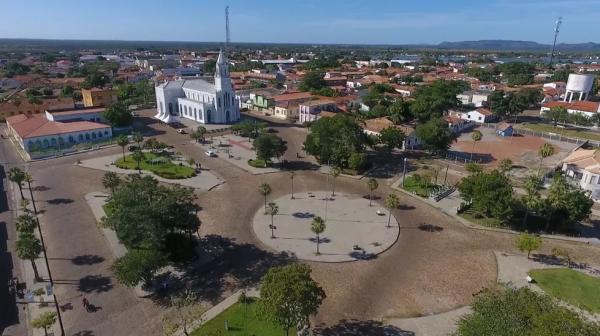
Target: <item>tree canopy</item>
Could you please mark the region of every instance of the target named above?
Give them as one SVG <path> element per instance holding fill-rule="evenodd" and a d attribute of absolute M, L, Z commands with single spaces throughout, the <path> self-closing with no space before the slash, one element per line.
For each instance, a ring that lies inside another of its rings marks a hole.
<path fill-rule="evenodd" d="M 442 117 L 445 112 L 452 108 L 459 107 L 461 104 L 456 96 L 468 88 L 468 86 L 465 82 L 459 81 L 452 81 L 438 80 L 430 84 L 419 87 L 415 93 L 414 97 L 415 99 L 411 106 L 412 113 L 421 121 L 427 121 L 434 117 Z"/>
<path fill-rule="evenodd" d="M 296 263 L 290 265 L 271 268 L 262 279 L 261 286 L 261 296 L 259 300 L 259 310 L 266 319 L 281 326 L 287 333 L 292 327 L 309 325 L 309 317 L 317 313 L 320 305 L 326 297 L 325 293 L 321 287 L 311 278 L 311 270 L 309 266 L 305 264 Z"/>
<path fill-rule="evenodd" d="M 325 87 L 326 85 L 323 72 L 317 71 L 310 71 L 305 74 L 300 83 L 298 87 L 301 91 L 306 91 L 319 90 Z"/>
<path fill-rule="evenodd" d="M 513 198 L 513 189 L 508 177 L 496 170 L 486 172 L 484 171 L 475 173 L 463 178 L 458 186 L 461 198 L 471 203 L 471 208 L 483 215 L 500 219 L 505 220 L 509 218 L 512 212 Z"/>
<path fill-rule="evenodd" d="M 434 118 L 427 122 L 417 125 L 415 131 L 417 138 L 421 140 L 423 148 L 434 152 L 445 152 L 456 138 L 455 134 L 451 130 L 448 126 L 447 122 L 440 118 Z"/>
<path fill-rule="evenodd" d="M 133 121 L 133 116 L 129 111 L 126 104 L 122 102 L 118 101 L 108 107 L 102 114 L 105 119 L 114 127 L 125 127 L 130 125 Z"/>
<path fill-rule="evenodd" d="M 304 143 L 304 148 L 306 152 L 314 156 L 322 163 L 328 163 L 341 167 L 347 167 L 350 156 L 354 153 L 362 153 L 367 143 L 367 137 L 358 123 L 352 118 L 346 115 L 338 114 L 332 117 L 321 118 L 313 123 L 310 128 L 310 132 L 307 137 Z"/>
<path fill-rule="evenodd" d="M 256 151 L 257 158 L 266 161 L 270 161 L 273 157 L 278 158 L 284 155 L 287 149 L 287 143 L 281 138 L 274 134 L 268 133 L 262 133 L 254 140 L 253 145 Z"/>
<path fill-rule="evenodd" d="M 560 305 L 546 295 L 534 292 L 528 288 L 524 287 L 519 289 L 509 288 L 503 288 L 485 289 L 476 296 L 472 308 L 473 312 L 458 321 L 457 336 L 477 336 L 484 335 L 507 336 L 551 336 L 568 336 L 572 335 L 589 336 L 599 336 L 600 325 L 586 321 L 567 308 Z"/>

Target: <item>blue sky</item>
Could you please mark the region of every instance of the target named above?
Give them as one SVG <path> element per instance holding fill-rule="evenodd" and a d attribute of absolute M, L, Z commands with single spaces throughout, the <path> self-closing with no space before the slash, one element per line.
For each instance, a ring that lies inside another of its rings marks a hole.
<path fill-rule="evenodd" d="M 551 43 L 554 22 L 558 16 L 563 16 L 563 27 L 558 42 L 600 42 L 600 0 L 421 0 L 417 1 L 393 0 L 228 0 L 102 0 L 98 1 L 78 0 L 0 0 L 0 38 L 45 38 L 192 41 L 220 41 L 224 39 L 224 6 L 230 4 L 231 35 L 234 42 L 356 43 L 381 44 L 435 43 L 446 41 L 489 39 L 515 39 Z"/>

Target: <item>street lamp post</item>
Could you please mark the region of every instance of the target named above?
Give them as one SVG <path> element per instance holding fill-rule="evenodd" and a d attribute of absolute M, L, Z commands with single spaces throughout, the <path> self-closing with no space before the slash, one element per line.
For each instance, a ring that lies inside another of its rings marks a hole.
<path fill-rule="evenodd" d="M 407 158 L 405 157 L 403 161 L 404 161 L 403 164 L 403 174 L 402 183 L 402 187 L 404 187 L 405 182 L 406 172 Z"/>

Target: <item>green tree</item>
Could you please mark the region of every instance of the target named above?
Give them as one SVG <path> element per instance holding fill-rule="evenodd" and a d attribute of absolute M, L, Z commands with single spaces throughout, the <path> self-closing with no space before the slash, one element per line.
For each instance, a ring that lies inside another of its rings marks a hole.
<path fill-rule="evenodd" d="M 48 328 L 49 328 L 56 323 L 57 317 L 57 313 L 53 311 L 48 311 L 44 312 L 36 318 L 31 321 L 32 326 L 37 329 L 44 329 L 44 332 L 45 336 L 48 336 Z"/>
<path fill-rule="evenodd" d="M 106 172 L 103 177 L 102 182 L 103 186 L 111 191 L 111 195 L 114 195 L 116 189 L 121 183 L 122 182 L 118 174 L 114 172 Z"/>
<path fill-rule="evenodd" d="M 19 189 L 20 193 L 21 199 L 25 199 L 23 194 L 22 187 L 23 182 L 25 181 L 26 175 L 24 171 L 17 167 L 13 167 L 9 169 L 8 174 L 8 179 L 12 182 L 16 183 Z"/>
<path fill-rule="evenodd" d="M 377 189 L 379 186 L 378 182 L 376 179 L 372 178 L 370 178 L 366 183 L 369 190 L 369 206 L 372 206 L 372 197 L 373 191 Z"/>
<path fill-rule="evenodd" d="M 538 155 L 540 158 L 539 170 L 541 174 L 541 172 L 543 161 L 546 158 L 551 156 L 555 154 L 555 149 L 552 145 L 548 143 L 544 143 L 539 149 L 538 151 Z"/>
<path fill-rule="evenodd" d="M 400 205 L 400 201 L 397 195 L 395 194 L 391 194 L 386 197 L 385 201 L 385 205 L 389 212 L 388 217 L 387 229 L 388 228 L 390 228 L 392 210 L 397 209 Z"/>
<path fill-rule="evenodd" d="M 117 101 L 109 106 L 101 115 L 114 127 L 126 127 L 132 124 L 133 120 L 133 116 L 129 111 L 127 106 L 124 102 Z"/>
<path fill-rule="evenodd" d="M 441 118 L 449 109 L 461 106 L 460 103 L 456 96 L 468 88 L 468 86 L 465 82 L 459 81 L 452 81 L 438 80 L 428 85 L 420 86 L 415 93 L 413 102 L 411 106 L 412 114 L 416 116 L 422 123 L 433 118 Z"/>
<path fill-rule="evenodd" d="M 338 178 L 342 171 L 340 167 L 335 166 L 331 168 L 331 175 L 333 179 L 332 184 L 332 197 L 336 196 L 335 195 L 335 187 L 336 179 Z"/>
<path fill-rule="evenodd" d="M 473 141 L 473 146 L 470 159 L 472 162 L 473 156 L 473 155 L 476 143 L 482 139 L 482 134 L 480 131 L 476 130 L 472 132 L 471 137 Z"/>
<path fill-rule="evenodd" d="M 135 287 L 141 282 L 147 284 L 152 279 L 154 272 L 155 272 L 166 264 L 166 260 L 163 254 L 159 251 L 152 249 L 131 249 L 123 256 L 117 259 L 113 265 L 112 268 L 118 281 L 123 284 L 129 287 Z"/>
<path fill-rule="evenodd" d="M 451 143 L 457 138 L 455 136 L 448 126 L 447 122 L 440 118 L 436 118 L 422 124 L 417 125 L 415 132 L 417 138 L 421 140 L 424 149 L 434 152 L 443 152 L 447 151 Z"/>
<path fill-rule="evenodd" d="M 405 138 L 405 135 L 403 131 L 396 127 L 391 126 L 382 130 L 377 140 L 384 145 L 388 153 L 392 152 L 394 148 L 402 148 L 403 143 Z"/>
<path fill-rule="evenodd" d="M 305 91 L 318 90 L 324 88 L 326 84 L 323 73 L 319 71 L 310 71 L 305 74 L 300 83 L 298 87 L 301 91 Z"/>
<path fill-rule="evenodd" d="M 272 192 L 271 187 L 270 185 L 266 183 L 262 183 L 259 187 L 259 191 L 262 196 L 263 194 L 264 200 L 265 214 L 267 211 L 267 196 Z"/>
<path fill-rule="evenodd" d="M 259 312 L 268 320 L 281 326 L 288 336 L 290 328 L 301 326 L 309 326 L 309 317 L 316 314 L 320 305 L 326 297 L 325 293 L 321 287 L 311 278 L 311 270 L 309 266 L 304 264 L 295 263 L 290 265 L 271 268 L 262 279 L 261 284 L 261 296 L 259 300 Z"/>
<path fill-rule="evenodd" d="M 190 135 L 190 137 L 198 142 L 204 142 L 205 138 L 205 133 L 206 135 L 207 131 L 206 127 L 202 126 L 198 126 L 195 131 L 193 131 Z"/>
<path fill-rule="evenodd" d="M 278 214 L 279 210 L 279 208 L 277 204 L 273 202 L 269 202 L 267 208 L 267 213 L 270 215 L 271 219 L 271 223 L 270 227 L 271 231 L 271 238 L 275 238 L 274 231 L 275 228 L 274 223 L 274 216 Z"/>
<path fill-rule="evenodd" d="M 472 313 L 461 318 L 457 324 L 456 336 L 478 336 L 483 335 L 506 336 L 528 335 L 535 336 L 568 336 L 572 335 L 589 336 L 599 336 L 600 326 L 596 323 L 588 322 L 574 312 L 565 307 L 561 306 L 552 299 L 546 295 L 537 293 L 526 287 L 518 288 L 498 288 L 486 289 L 477 294 L 472 305 Z"/>
<path fill-rule="evenodd" d="M 72 96 L 74 92 L 74 88 L 72 86 L 68 85 L 64 87 L 63 88 L 61 91 L 61 95 L 67 97 L 68 97 Z"/>
<path fill-rule="evenodd" d="M 555 128 L 562 119 L 563 122 L 567 120 L 569 116 L 569 114 L 566 108 L 562 106 L 555 106 L 548 110 L 544 113 L 544 117 L 545 116 L 553 121 Z"/>
<path fill-rule="evenodd" d="M 39 281 L 40 279 L 37 267 L 35 261 L 39 257 L 43 250 L 40 240 L 31 233 L 23 233 L 19 235 L 17 240 L 15 249 L 18 256 L 21 259 L 30 261 L 34 272 L 35 281 Z"/>
<path fill-rule="evenodd" d="M 137 169 L 139 174 L 141 174 L 141 162 L 145 160 L 145 155 L 140 149 L 136 149 L 132 155 L 130 156 L 133 158 L 136 163 L 136 169 Z"/>
<path fill-rule="evenodd" d="M 458 188 L 461 198 L 470 203 L 473 210 L 488 217 L 492 217 L 504 220 L 508 219 L 512 213 L 513 197 L 513 189 L 509 179 L 503 174 L 496 170 L 476 173 L 463 178 L 459 183 Z"/>
<path fill-rule="evenodd" d="M 287 144 L 284 140 L 277 136 L 273 134 L 267 133 L 263 133 L 258 136 L 253 142 L 253 146 L 256 151 L 257 159 L 262 160 L 266 162 L 270 161 L 274 157 L 279 158 L 284 155 L 287 148 Z"/>
<path fill-rule="evenodd" d="M 355 170 L 359 170 L 363 168 L 365 164 L 366 159 L 364 153 L 359 153 L 355 152 L 350 155 L 350 156 L 348 160 L 348 168 Z"/>
<path fill-rule="evenodd" d="M 540 189 L 542 188 L 542 183 L 538 176 L 532 175 L 526 178 L 524 185 L 526 193 L 522 198 L 523 205 L 525 206 L 525 214 L 523 220 L 523 227 L 526 228 L 529 215 L 531 211 L 539 211 L 543 205 L 540 193 Z"/>
<path fill-rule="evenodd" d="M 507 158 L 505 158 L 501 160 L 498 166 L 498 170 L 502 172 L 502 173 L 506 173 L 509 172 L 512 168 L 513 163 L 511 159 Z"/>
<path fill-rule="evenodd" d="M 315 156 L 320 163 L 327 163 L 341 167 L 347 167 L 350 156 L 354 153 L 362 153 L 367 143 L 367 137 L 360 125 L 352 118 L 346 115 L 341 114 L 337 114 L 329 118 L 322 118 L 312 123 L 309 134 L 308 134 L 304 143 L 304 150 L 308 153 Z"/>
<path fill-rule="evenodd" d="M 143 135 L 139 132 L 134 132 L 132 135 L 132 140 L 137 143 L 137 147 L 140 148 L 142 147 L 140 146 L 144 139 Z"/>
<path fill-rule="evenodd" d="M 407 122 L 413 119 L 413 116 L 411 110 L 411 105 L 409 102 L 402 100 L 397 100 L 388 107 L 387 114 L 389 115 L 390 119 L 393 123 L 397 125 L 402 123 Z"/>
<path fill-rule="evenodd" d="M 326 225 L 324 219 L 319 216 L 315 216 L 317 217 L 314 217 L 311 223 L 311 231 L 316 234 L 316 254 L 319 255 L 320 253 L 319 249 L 320 241 L 320 234 L 323 233 L 326 228 Z"/>
<path fill-rule="evenodd" d="M 129 143 L 129 141 L 126 135 L 122 134 L 116 138 L 116 144 L 122 148 L 122 155 L 124 161 L 125 159 L 125 148 Z"/>
<path fill-rule="evenodd" d="M 546 213 L 547 221 L 545 231 L 548 232 L 552 223 L 556 230 L 572 231 L 575 223 L 587 219 L 591 213 L 591 209 L 593 202 L 587 192 L 578 187 L 571 185 L 566 179 L 564 175 L 560 173 L 556 173 L 553 178 L 552 182 L 548 191 L 548 195 L 546 199 L 544 208 Z"/>
<path fill-rule="evenodd" d="M 35 230 L 37 227 L 37 221 L 35 217 L 31 214 L 29 213 L 25 213 L 18 216 L 15 222 L 16 228 L 19 234 L 33 234 Z"/>
<path fill-rule="evenodd" d="M 517 248 L 522 252 L 527 252 L 527 258 L 530 258 L 531 251 L 539 249 L 542 243 L 541 237 L 532 234 L 526 233 L 522 233 L 517 236 L 516 243 Z"/>

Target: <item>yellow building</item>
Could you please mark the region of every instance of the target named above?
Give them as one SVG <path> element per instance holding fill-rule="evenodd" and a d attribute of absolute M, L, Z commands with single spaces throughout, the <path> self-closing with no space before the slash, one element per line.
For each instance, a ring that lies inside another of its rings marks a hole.
<path fill-rule="evenodd" d="M 117 101 L 116 92 L 112 89 L 90 88 L 92 89 L 83 89 L 81 90 L 83 101 L 85 107 L 106 107 Z"/>

